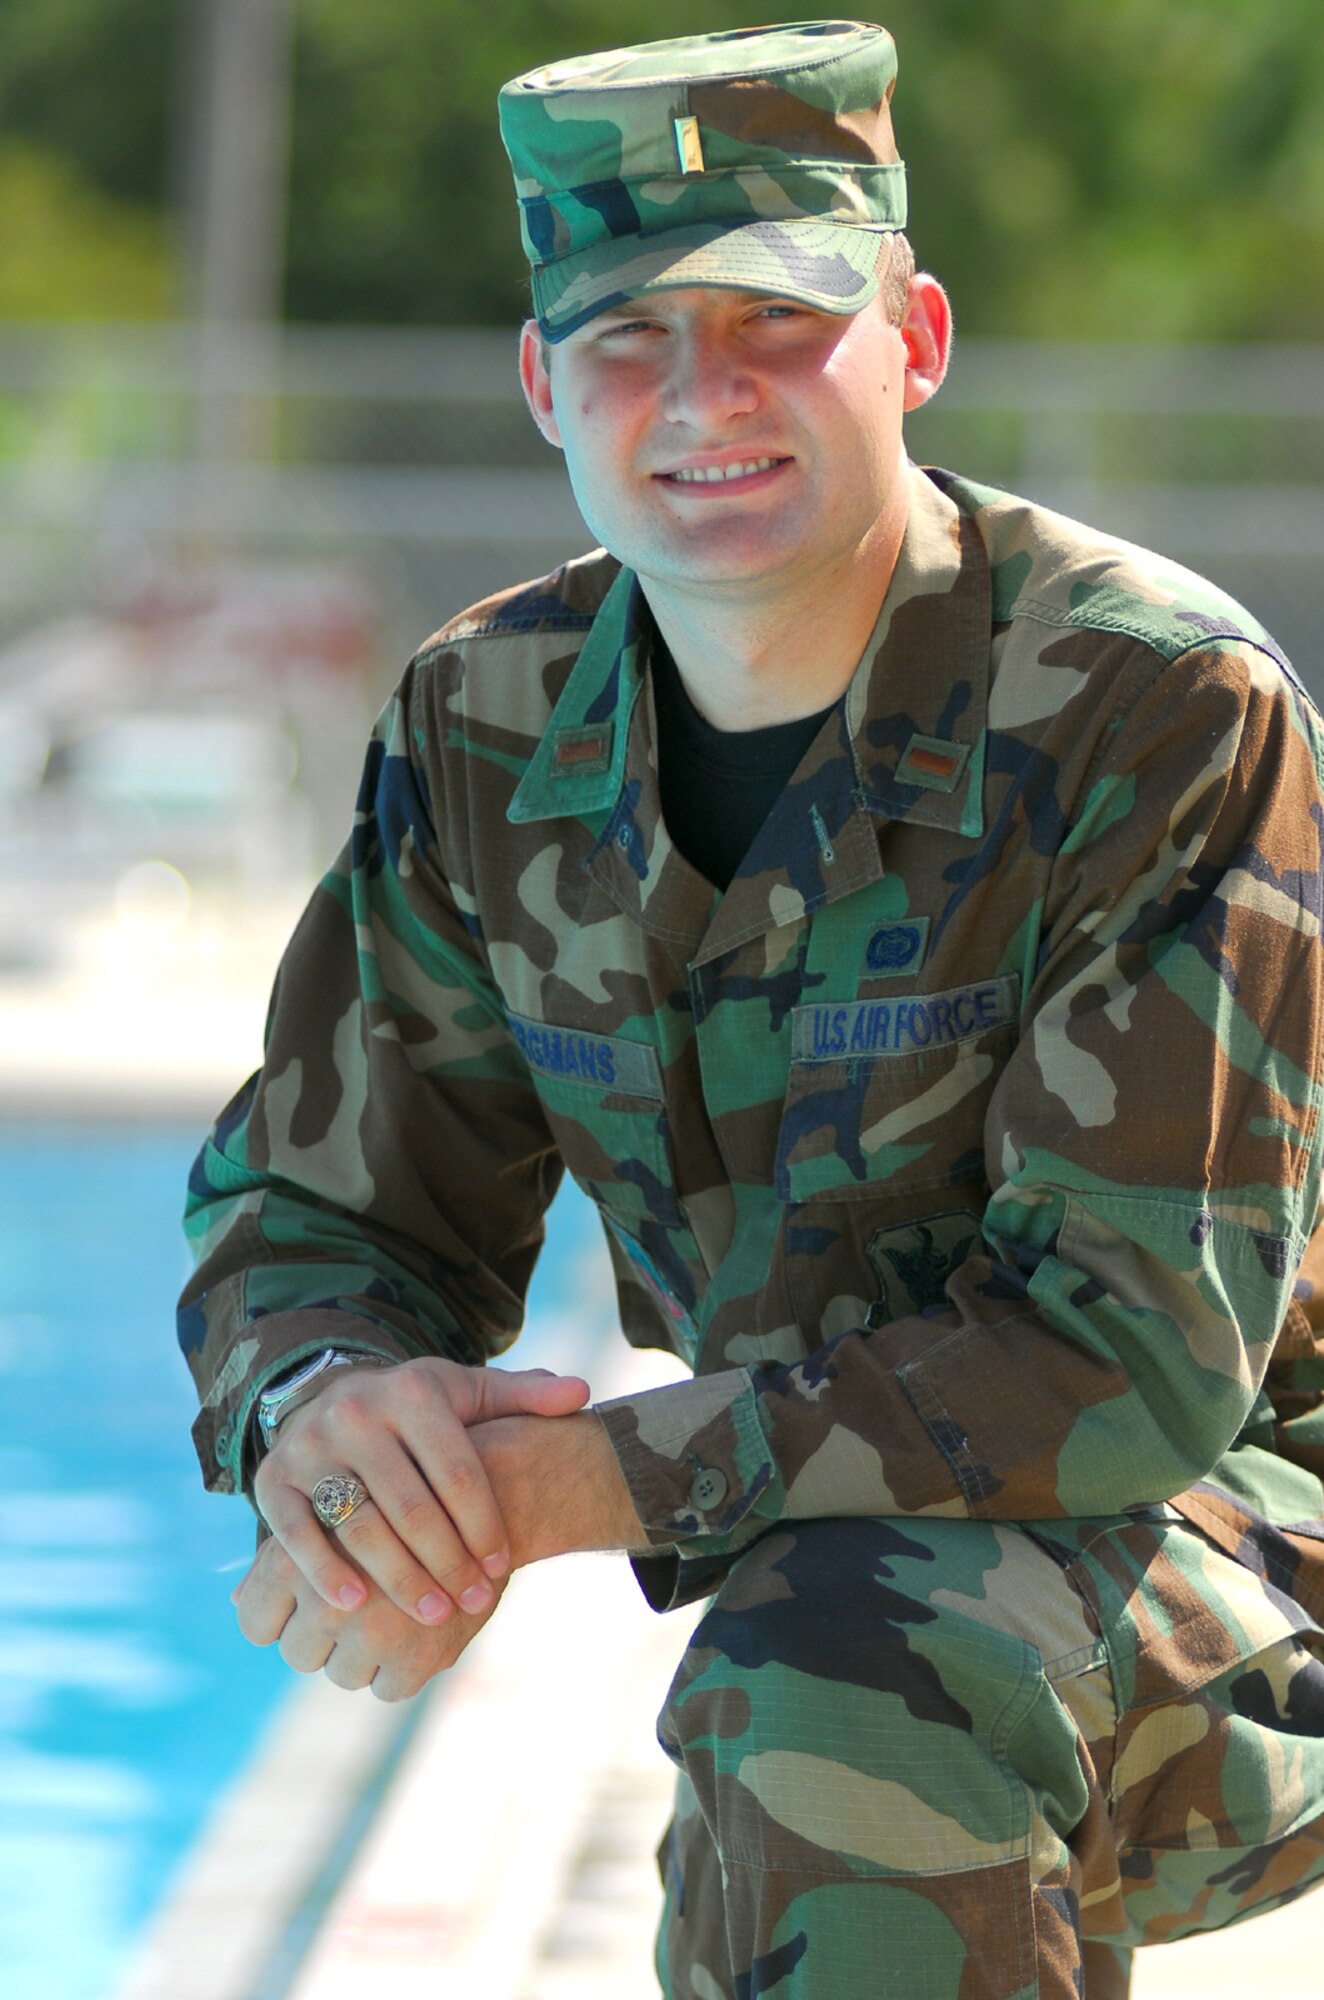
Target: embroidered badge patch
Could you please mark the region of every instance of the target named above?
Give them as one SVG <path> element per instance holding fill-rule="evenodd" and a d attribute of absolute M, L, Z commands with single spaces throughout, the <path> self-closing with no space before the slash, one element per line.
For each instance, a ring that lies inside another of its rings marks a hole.
<path fill-rule="evenodd" d="M 928 915 L 879 925 L 871 932 L 867 944 L 863 977 L 895 977 L 918 971 L 924 959 L 930 925 Z"/>
<path fill-rule="evenodd" d="M 896 1318 L 919 1313 L 946 1302 L 945 1286 L 949 1277 L 980 1243 L 979 1217 L 970 1209 L 959 1209 L 876 1230 L 866 1243 L 866 1253 L 879 1282 L 879 1298 L 870 1305 L 865 1322 L 872 1331 Z"/>
<path fill-rule="evenodd" d="M 859 1057 L 899 1057 L 972 1039 L 988 1030 L 1016 1021 L 1020 986 L 1019 974 L 1010 974 L 929 995 L 913 995 L 886 1001 L 863 1000 L 839 1005 L 828 1002 L 794 1008 L 792 1061 L 806 1063 L 841 1061 Z"/>
<path fill-rule="evenodd" d="M 901 784 L 948 793 L 955 790 L 963 774 L 970 755 L 969 746 L 952 741 L 916 734 L 911 739 L 896 769 L 896 781 Z"/>
<path fill-rule="evenodd" d="M 549 1077 L 661 1102 L 664 1096 L 658 1053 L 653 1047 L 616 1037 L 596 1035 L 542 1023 L 513 1014 L 507 1014 L 509 1026 L 530 1068 Z"/>

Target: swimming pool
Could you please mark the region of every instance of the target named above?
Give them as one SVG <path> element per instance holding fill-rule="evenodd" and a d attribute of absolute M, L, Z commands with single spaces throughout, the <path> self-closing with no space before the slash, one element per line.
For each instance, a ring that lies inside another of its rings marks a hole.
<path fill-rule="evenodd" d="M 204 1493 L 188 1433 L 194 1393 L 172 1337 L 173 1301 L 186 1268 L 177 1219 L 198 1128 L 7 1127 L 0 1127 L 0 1958 L 6 2000 L 103 2000 L 221 1790 L 243 1765 L 292 1679 L 274 1651 L 258 1652 L 239 1639 L 227 1595 L 253 1548 L 249 1510 Z M 548 1360 L 600 1257 L 595 1216 L 575 1192 L 558 1201 L 555 1233 L 540 1267 L 518 1361 Z"/>

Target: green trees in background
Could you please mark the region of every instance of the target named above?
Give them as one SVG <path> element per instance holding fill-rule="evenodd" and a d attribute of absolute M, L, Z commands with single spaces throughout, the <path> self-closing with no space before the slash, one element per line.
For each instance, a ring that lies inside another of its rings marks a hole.
<path fill-rule="evenodd" d="M 881 10 L 901 49 L 895 124 L 912 175 L 912 232 L 920 258 L 950 281 L 965 331 L 1131 338 L 1324 338 L 1324 150 L 1318 138 L 1324 69 L 1319 0 L 1014 0 L 890 0 Z M 381 323 L 512 322 L 525 306 L 516 218 L 492 106 L 498 84 L 524 67 L 574 50 L 767 19 L 768 6 L 666 0 L 297 0 L 286 308 L 291 319 Z M 0 317 L 156 316 L 182 309 L 182 217 L 193 127 L 189 0 L 0 0 Z"/>

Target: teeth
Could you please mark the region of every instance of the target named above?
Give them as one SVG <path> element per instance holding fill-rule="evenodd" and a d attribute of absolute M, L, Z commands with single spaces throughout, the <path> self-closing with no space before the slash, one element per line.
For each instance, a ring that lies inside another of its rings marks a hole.
<path fill-rule="evenodd" d="M 684 468 L 667 476 L 678 483 L 709 483 L 729 481 L 768 469 L 777 461 L 771 457 L 766 456 L 753 460 L 729 465 L 725 467 L 713 466 L 705 468 Z"/>

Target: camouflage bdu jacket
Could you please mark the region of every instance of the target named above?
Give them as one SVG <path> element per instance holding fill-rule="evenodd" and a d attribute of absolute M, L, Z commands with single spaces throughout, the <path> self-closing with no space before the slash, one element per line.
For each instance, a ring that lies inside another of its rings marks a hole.
<path fill-rule="evenodd" d="M 209 1485 L 240 1486 L 248 1416 L 263 1381 L 330 1342 L 397 1358 L 430 1351 L 477 1363 L 508 1347 L 563 1164 L 601 1207 L 630 1339 L 675 1350 L 699 1377 L 603 1406 L 602 1414 L 651 1542 L 678 1552 L 645 1587 L 677 1601 L 712 1587 L 714 1568 L 782 1517 L 934 1514 L 1015 1519 L 1116 1514 L 1207 1478 L 1283 1523 L 1324 1511 L 1324 1353 L 1300 1264 L 1320 1194 L 1322 749 L 1319 718 L 1248 614 L 1185 571 L 1004 495 L 917 471 L 904 549 L 860 665 L 723 896 L 673 849 L 659 813 L 646 606 L 635 579 L 600 552 L 464 614 L 421 650 L 374 733 L 350 846 L 313 897 L 275 986 L 265 1066 L 222 1115 L 196 1166 L 189 1209 L 199 1268 L 182 1304 L 181 1334 L 204 1399 L 195 1436 Z"/>

